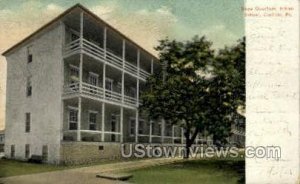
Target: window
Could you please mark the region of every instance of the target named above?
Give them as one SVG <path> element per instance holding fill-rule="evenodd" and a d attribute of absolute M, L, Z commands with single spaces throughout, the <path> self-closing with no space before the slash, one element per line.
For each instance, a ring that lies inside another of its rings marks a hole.
<path fill-rule="evenodd" d="M 70 76 L 73 78 L 78 78 L 79 76 L 79 67 L 72 65 L 70 65 Z"/>
<path fill-rule="evenodd" d="M 30 47 L 27 47 L 27 62 L 30 63 L 33 61 L 32 48 L 32 46 L 28 46 Z"/>
<path fill-rule="evenodd" d="M 130 120 L 130 135 L 135 135 L 135 120 L 136 119 L 132 118 Z"/>
<path fill-rule="evenodd" d="M 90 87 L 90 92 L 96 94 L 97 92 L 97 88 L 92 86 L 98 86 L 98 76 L 99 78 L 98 74 L 97 74 L 90 72 L 89 71 L 89 76 L 88 80 L 90 85 L 93 85 L 91 86 Z"/>
<path fill-rule="evenodd" d="M 45 163 L 48 159 L 48 146 L 47 145 L 43 145 L 42 150 L 42 159 Z"/>
<path fill-rule="evenodd" d="M 106 93 L 106 97 L 110 98 L 111 96 L 111 92 L 113 89 L 113 80 L 108 78 L 106 78 L 105 85 Z"/>
<path fill-rule="evenodd" d="M 79 89 L 79 83 L 78 85 L 79 77 L 79 67 L 72 65 L 70 65 L 70 76 L 68 77 L 70 77 L 69 81 L 70 79 L 70 84 L 73 84 L 69 86 L 71 87 L 70 88 L 74 91 L 78 91 Z"/>
<path fill-rule="evenodd" d="M 29 77 L 27 78 L 27 82 L 26 93 L 27 97 L 32 96 L 32 88 L 31 77 Z"/>
<path fill-rule="evenodd" d="M 117 116 L 114 114 L 112 114 L 111 117 L 111 132 L 116 132 L 117 130 L 117 126 L 116 128 L 117 122 Z M 116 141 L 116 135 L 115 134 L 111 134 L 111 141 L 114 142 Z"/>
<path fill-rule="evenodd" d="M 93 112 L 90 112 L 89 115 L 89 130 L 96 130 L 96 123 L 97 117 L 97 113 Z"/>
<path fill-rule="evenodd" d="M 98 85 L 98 76 L 100 75 L 90 72 L 89 73 L 89 84 L 96 86 Z"/>
<path fill-rule="evenodd" d="M 15 156 L 15 145 L 11 145 L 11 158 L 14 158 Z"/>
<path fill-rule="evenodd" d="M 27 144 L 25 146 L 25 158 L 28 159 L 30 155 L 30 146 L 31 145 Z"/>
<path fill-rule="evenodd" d="M 138 131 L 139 134 L 143 134 L 144 132 L 144 125 L 145 121 L 143 120 L 139 120 L 139 124 Z"/>
<path fill-rule="evenodd" d="M 118 82 L 116 88 L 116 89 L 118 93 L 122 93 L 122 83 L 120 82 Z"/>
<path fill-rule="evenodd" d="M 25 119 L 25 132 L 30 132 L 31 117 L 31 114 L 30 113 L 26 113 L 25 116 L 26 116 Z"/>
<path fill-rule="evenodd" d="M 77 130 L 78 115 L 78 111 L 77 109 L 72 107 L 72 109 L 70 106 L 69 113 L 69 130 Z"/>

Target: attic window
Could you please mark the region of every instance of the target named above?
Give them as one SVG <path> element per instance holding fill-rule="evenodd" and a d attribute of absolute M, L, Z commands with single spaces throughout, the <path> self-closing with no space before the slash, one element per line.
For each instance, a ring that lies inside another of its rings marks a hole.
<path fill-rule="evenodd" d="M 30 63 L 33 61 L 32 47 L 33 46 L 29 46 L 28 48 L 27 46 L 27 62 Z"/>

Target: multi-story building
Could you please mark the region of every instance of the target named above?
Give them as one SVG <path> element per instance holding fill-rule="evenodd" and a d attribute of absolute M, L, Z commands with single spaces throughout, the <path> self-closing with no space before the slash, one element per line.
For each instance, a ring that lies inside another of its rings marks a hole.
<path fill-rule="evenodd" d="M 138 110 L 141 92 L 145 87 L 146 78 L 150 75 L 160 71 L 161 69 L 156 57 L 148 52 L 130 39 L 112 27 L 81 5 L 77 4 L 14 46 L 3 53 L 7 61 L 6 139 L 5 150 L 7 158 L 26 159 L 33 155 L 42 155 L 45 161 L 49 163 L 74 162 L 83 162 L 120 156 L 120 143 L 166 143 L 170 144 L 183 143 L 183 130 L 179 127 L 165 124 L 164 121 L 158 122 L 150 121 L 145 114 L 140 114 Z"/>

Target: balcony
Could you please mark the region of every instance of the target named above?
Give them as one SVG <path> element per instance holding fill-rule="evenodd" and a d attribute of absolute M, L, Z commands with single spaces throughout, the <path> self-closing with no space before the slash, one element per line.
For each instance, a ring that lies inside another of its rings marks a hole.
<path fill-rule="evenodd" d="M 77 39 L 67 44 L 66 45 L 64 49 L 64 57 L 67 57 L 77 53 L 81 52 L 91 57 L 104 63 L 120 70 L 123 70 L 123 59 L 114 54 L 110 51 L 109 50 L 105 50 L 97 45 L 85 39 L 82 39 L 82 47 L 80 47 L 80 39 Z M 150 73 L 149 73 L 142 69 L 140 69 L 136 66 L 127 61 L 124 61 L 124 71 L 128 74 L 138 78 L 144 81 L 150 76 Z"/>
<path fill-rule="evenodd" d="M 126 95 L 122 96 L 122 94 L 109 90 L 105 89 L 105 90 L 101 87 L 96 86 L 83 82 L 78 82 L 76 83 L 68 84 L 64 86 L 64 96 L 73 95 L 77 95 L 79 94 L 86 97 L 102 101 L 113 104 L 122 105 L 132 108 L 137 108 L 139 104 L 138 105 L 137 99 Z"/>

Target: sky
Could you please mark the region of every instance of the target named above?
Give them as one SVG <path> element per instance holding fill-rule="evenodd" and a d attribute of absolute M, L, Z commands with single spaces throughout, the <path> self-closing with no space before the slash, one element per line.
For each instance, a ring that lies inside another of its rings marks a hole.
<path fill-rule="evenodd" d="M 230 1 L 226 0 L 0 0 L 0 52 L 2 53 L 9 48 L 57 16 L 65 10 L 77 3 L 80 3 L 89 9 L 101 18 L 120 31 L 150 52 L 156 54 L 153 47 L 157 45 L 158 40 L 168 37 L 172 39 L 183 40 L 191 39 L 194 35 L 205 36 L 214 43 L 213 47 L 217 49 L 234 44 L 240 38 L 244 35 L 244 20 L 241 8 L 244 2 L 243 0 L 234 0 Z M 5 108 L 6 62 L 4 57 L 0 55 L 0 130 L 4 128 L 5 124 Z"/>

